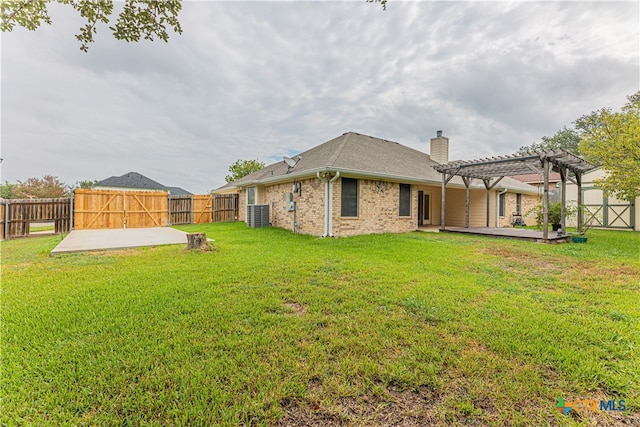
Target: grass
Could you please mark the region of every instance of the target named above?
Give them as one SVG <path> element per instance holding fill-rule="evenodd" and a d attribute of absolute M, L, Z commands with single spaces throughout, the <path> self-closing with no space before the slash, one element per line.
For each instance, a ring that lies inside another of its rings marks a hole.
<path fill-rule="evenodd" d="M 29 230 L 30 233 L 41 232 L 50 231 L 54 231 L 56 226 L 52 225 L 34 226 L 32 225 Z"/>
<path fill-rule="evenodd" d="M 404 423 L 408 425 L 610 425 L 640 422 L 640 233 L 591 230 L 587 245 L 553 245 L 448 234 L 418 233 L 321 239 L 274 229 L 249 229 L 238 223 L 178 227 L 190 231 L 203 231 L 216 240 L 217 252 L 188 252 L 180 245 L 49 257 L 49 252 L 60 240 L 60 235 L 2 242 L 1 421 L 3 425 L 377 425 Z M 560 397 L 567 399 L 626 399 L 627 411 L 620 413 L 573 411 L 566 417 L 553 408 Z"/>

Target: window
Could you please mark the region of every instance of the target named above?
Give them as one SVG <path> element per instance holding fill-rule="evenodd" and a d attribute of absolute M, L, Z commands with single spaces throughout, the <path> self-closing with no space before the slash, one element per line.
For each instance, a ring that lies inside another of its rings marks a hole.
<path fill-rule="evenodd" d="M 256 187 L 248 187 L 247 190 L 247 204 L 255 204 L 256 202 Z"/>
<path fill-rule="evenodd" d="M 408 184 L 400 184 L 399 199 L 399 216 L 411 216 L 411 186 Z"/>
<path fill-rule="evenodd" d="M 515 214 L 517 215 L 521 215 L 521 194 L 519 193 L 517 194 L 516 195 L 516 210 Z"/>
<path fill-rule="evenodd" d="M 505 208 L 505 193 L 501 193 L 503 194 L 499 194 L 499 216 L 503 217 L 504 216 Z"/>
<path fill-rule="evenodd" d="M 358 180 L 349 178 L 342 178 L 341 210 L 341 216 L 346 217 L 358 217 Z"/>

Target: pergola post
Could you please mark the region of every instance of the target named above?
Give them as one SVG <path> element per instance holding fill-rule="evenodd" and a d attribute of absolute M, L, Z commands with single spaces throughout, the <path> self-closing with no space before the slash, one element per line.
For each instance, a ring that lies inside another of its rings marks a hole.
<path fill-rule="evenodd" d="M 582 173 L 575 173 L 576 178 L 577 190 L 577 232 L 581 233 L 583 226 L 583 202 L 582 197 L 583 199 L 582 188 Z"/>
<path fill-rule="evenodd" d="M 550 164 L 549 160 L 545 158 L 543 161 L 543 177 L 544 181 L 543 190 L 543 227 L 542 231 L 544 240 L 548 240 L 548 218 L 549 196 L 549 178 Z"/>
<path fill-rule="evenodd" d="M 442 174 L 442 179 L 441 200 L 441 221 L 440 230 L 443 231 L 445 230 L 445 217 L 446 211 L 445 207 L 446 203 L 446 174 L 444 171 Z"/>
<path fill-rule="evenodd" d="M 470 201 L 470 186 L 472 179 L 473 178 L 465 177 L 463 176 L 462 178 L 466 188 L 465 201 L 465 228 L 469 228 L 469 221 Z"/>
<path fill-rule="evenodd" d="M 566 168 L 560 166 L 559 171 L 561 179 L 561 228 L 562 232 L 566 234 L 566 186 L 567 172 Z"/>
<path fill-rule="evenodd" d="M 490 225 L 490 190 L 488 187 L 486 190 L 486 227 L 488 228 Z"/>

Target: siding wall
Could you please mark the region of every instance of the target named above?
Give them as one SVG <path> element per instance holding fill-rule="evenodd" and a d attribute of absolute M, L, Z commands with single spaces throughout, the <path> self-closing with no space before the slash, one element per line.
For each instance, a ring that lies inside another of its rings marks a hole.
<path fill-rule="evenodd" d="M 447 187 L 446 192 L 446 226 L 461 227 L 465 227 L 465 215 L 466 193 L 466 189 L 453 188 Z M 469 227 L 486 227 L 486 189 L 474 190 L 472 189 L 470 193 Z M 490 202 L 490 226 L 495 225 L 495 191 L 491 191 Z"/>

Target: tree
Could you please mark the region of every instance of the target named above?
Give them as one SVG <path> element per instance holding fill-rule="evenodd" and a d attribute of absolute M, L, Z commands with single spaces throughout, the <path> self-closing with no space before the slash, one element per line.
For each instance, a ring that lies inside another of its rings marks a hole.
<path fill-rule="evenodd" d="M 570 129 L 565 126 L 554 135 L 552 137 L 544 136 L 542 137 L 542 141 L 538 143 L 533 143 L 529 145 L 521 147 L 518 151 L 519 154 L 526 154 L 530 152 L 539 152 L 554 151 L 562 149 L 575 154 L 580 154 L 579 148 L 580 138 L 580 133 L 576 130 Z"/>
<path fill-rule="evenodd" d="M 580 146 L 581 152 L 592 162 L 601 163 L 607 175 L 603 178 L 594 182 L 607 192 L 625 200 L 633 200 L 640 195 L 640 91 L 627 97 L 628 103 L 623 106 L 620 112 L 613 112 L 607 107 L 582 117 L 576 121 L 576 126 L 583 130 Z"/>
<path fill-rule="evenodd" d="M 76 37 L 81 44 L 80 49 L 87 53 L 90 44 L 94 41 L 98 22 L 109 24 L 114 7 L 114 0 L 1 0 L 0 5 L 0 28 L 3 32 L 10 31 L 17 25 L 33 31 L 37 29 L 42 23 L 53 24 L 47 9 L 52 1 L 70 6 L 86 19 L 86 24 L 82 27 Z M 179 13 L 182 8 L 181 0 L 126 0 L 122 10 L 118 16 L 114 26 L 109 27 L 116 39 L 129 42 L 138 41 L 142 38 L 153 41 L 155 37 L 167 42 L 169 38 L 166 26 L 170 26 L 177 34 L 183 34 L 178 17 Z M 367 2 L 380 3 L 384 11 L 388 0 L 366 0 Z"/>
<path fill-rule="evenodd" d="M 113 26 L 109 27 L 116 39 L 129 42 L 138 41 L 142 38 L 149 40 L 157 38 L 167 42 L 169 37 L 167 30 L 167 25 L 172 28 L 174 32 L 181 34 L 182 30 L 178 18 L 182 5 L 180 0 L 127 0 Z M 47 9 L 51 0 L 2 0 L 0 4 L 0 15 L 1 19 L 0 28 L 3 32 L 10 31 L 17 25 L 30 30 L 35 30 L 43 23 L 51 24 L 52 22 Z M 68 5 L 77 11 L 86 20 L 86 24 L 82 27 L 76 37 L 81 44 L 80 49 L 87 53 L 89 44 L 93 42 L 97 29 L 98 22 L 109 24 L 114 7 L 114 0 L 54 0 L 59 3 Z"/>
<path fill-rule="evenodd" d="M 15 190 L 17 186 L 17 184 L 11 183 L 5 180 L 5 184 L 0 184 L 0 198 L 5 199 L 10 199 L 14 198 Z"/>
<path fill-rule="evenodd" d="M 45 175 L 41 178 L 30 178 L 23 182 L 18 180 L 13 192 L 13 198 L 19 199 L 36 198 L 53 198 L 68 197 L 70 193 L 69 186 L 58 180 L 57 176 L 49 175 Z"/>
<path fill-rule="evenodd" d="M 90 188 L 91 188 L 99 181 L 95 180 L 81 180 L 76 182 L 76 187 L 85 189 Z"/>
<path fill-rule="evenodd" d="M 225 177 L 227 183 L 235 181 L 241 178 L 259 170 L 265 167 L 265 163 L 257 160 L 243 160 L 239 159 L 231 165 L 227 170 L 231 173 Z"/>

